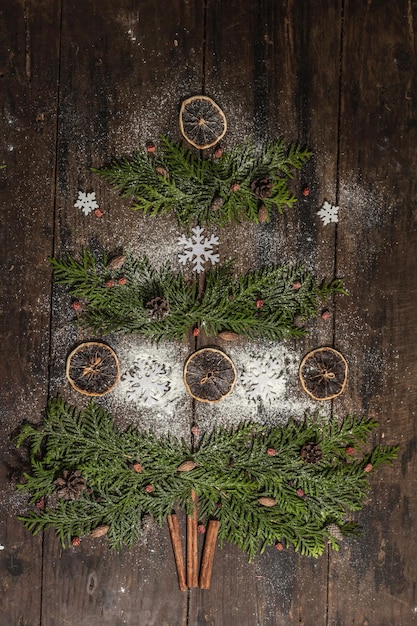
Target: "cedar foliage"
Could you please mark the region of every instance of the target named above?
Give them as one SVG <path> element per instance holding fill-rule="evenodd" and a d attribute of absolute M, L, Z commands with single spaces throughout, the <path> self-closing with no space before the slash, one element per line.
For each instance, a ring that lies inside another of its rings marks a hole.
<path fill-rule="evenodd" d="M 396 457 L 397 448 L 378 445 L 365 453 L 366 440 L 377 425 L 374 420 L 349 416 L 340 423 L 334 419 L 327 421 L 318 415 L 306 415 L 300 423 L 291 419 L 286 426 L 267 426 L 257 423 L 243 423 L 232 429 L 218 428 L 204 436 L 194 453 L 186 443 L 171 436 L 157 438 L 154 434 L 141 432 L 132 426 L 122 432 L 109 413 L 92 401 L 82 411 L 65 403 L 60 398 L 49 402 L 44 422 L 38 427 L 23 425 L 17 444 L 29 442 L 31 469 L 18 489 L 29 493 L 32 505 L 45 497 L 46 508 L 33 510 L 19 518 L 33 534 L 53 526 L 64 548 L 70 546 L 73 538 L 88 535 L 99 526 L 107 524 L 109 545 L 113 548 L 132 546 L 141 536 L 141 517 L 150 514 L 161 525 L 176 506 L 191 511 L 191 491 L 198 495 L 199 520 L 216 519 L 220 521 L 220 540 L 235 543 L 251 557 L 277 541 L 305 555 L 320 557 L 328 543 L 337 550 L 339 541 L 328 529 L 337 526 L 344 535 L 357 533 L 356 524 L 348 520 L 350 513 L 361 509 L 369 488 L 369 464 L 373 471 Z M 74 500 L 57 499 L 55 481 L 65 470 L 80 471 L 88 487 Z M 321 447 L 322 455 L 317 463 L 306 463 L 299 453 L 305 443 L 313 441 Z M 187 472 L 177 471 L 180 464 L 188 460 L 194 461 L 197 467 Z M 258 498 L 274 498 L 276 506 L 260 506 Z M 348 454 L 351 446 L 356 448 L 355 456 Z M 154 488 L 150 493 L 145 488 L 150 485 Z M 296 495 L 300 488 L 305 495 Z"/>
<path fill-rule="evenodd" d="M 268 221 L 273 209 L 282 214 L 284 207 L 290 207 L 297 201 L 288 188 L 288 180 L 292 178 L 294 169 L 300 169 L 311 153 L 297 145 L 287 145 L 283 139 L 268 142 L 258 148 L 252 140 L 223 153 L 221 157 L 203 158 L 165 136 L 160 137 L 160 150 L 155 154 L 150 154 L 144 149 L 136 151 L 133 156 L 112 161 L 108 166 L 92 170 L 105 179 L 125 197 L 134 197 L 133 208 L 151 216 L 173 212 L 179 224 L 187 226 L 191 223 L 224 225 L 228 223 L 245 221 L 258 222 L 258 210 L 262 203 L 267 209 Z M 253 190 L 256 181 L 267 179 L 271 187 L 267 197 L 259 198 Z"/>
<path fill-rule="evenodd" d="M 183 275 L 172 271 L 168 264 L 159 269 L 154 269 L 146 258 L 135 259 L 128 256 L 122 267 L 113 271 L 109 269 L 107 255 L 97 260 L 90 251 L 85 250 L 80 262 L 71 256 L 61 259 L 50 259 L 56 282 L 67 286 L 70 295 L 82 301 L 83 309 L 79 321 L 93 331 L 103 334 L 115 332 L 137 333 L 155 340 L 166 339 L 183 339 L 188 331 L 198 326 L 208 335 L 217 336 L 220 332 L 228 330 L 251 339 L 262 337 L 272 340 L 279 340 L 289 337 L 299 337 L 307 334 L 303 324 L 310 318 L 317 315 L 320 304 L 335 294 L 346 294 L 342 279 L 335 279 L 328 283 L 319 283 L 313 274 L 300 265 L 269 266 L 234 278 L 232 262 L 210 268 L 207 272 L 204 293 L 199 292 L 197 281 L 187 282 Z M 169 312 L 162 320 L 150 319 L 146 311 L 146 304 L 156 296 L 164 298 L 169 306 Z M 122 286 L 117 282 L 120 277 L 127 279 Z M 256 307 L 259 300 L 263 301 L 262 308 Z M 105 285 L 110 279 L 114 285 L 110 287 Z"/>

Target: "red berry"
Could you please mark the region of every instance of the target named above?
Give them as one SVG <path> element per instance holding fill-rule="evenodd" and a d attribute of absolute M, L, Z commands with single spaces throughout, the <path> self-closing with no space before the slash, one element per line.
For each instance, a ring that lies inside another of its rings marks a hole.
<path fill-rule="evenodd" d="M 304 497 L 305 493 L 302 488 L 298 488 L 296 491 L 297 496 L 300 497 Z"/>
<path fill-rule="evenodd" d="M 94 213 L 96 217 L 101 218 L 104 214 L 104 213 L 100 208 L 96 208 L 95 210 L 94 208 Z"/>
<path fill-rule="evenodd" d="M 261 299 L 258 299 L 256 302 L 256 306 L 258 309 L 263 307 L 264 303 L 265 302 Z"/>
<path fill-rule="evenodd" d="M 77 311 L 81 310 L 82 306 L 79 300 L 74 300 L 71 305 L 72 308 L 76 311 Z"/>
<path fill-rule="evenodd" d="M 240 188 L 240 187 L 239 183 L 235 183 L 231 186 L 230 190 L 233 192 L 237 192 Z"/>
<path fill-rule="evenodd" d="M 105 282 L 105 286 L 109 288 L 113 287 L 115 284 L 114 280 L 110 279 Z"/>
<path fill-rule="evenodd" d="M 77 537 L 73 537 L 71 542 L 72 544 L 72 546 L 76 547 L 80 545 L 81 541 L 81 539 L 80 538 L 76 536 Z"/>
<path fill-rule="evenodd" d="M 145 491 L 148 493 L 152 493 L 154 490 L 155 489 L 153 485 L 148 485 L 145 487 Z"/>
<path fill-rule="evenodd" d="M 299 290 L 300 289 L 302 285 L 301 282 L 297 281 L 295 281 L 292 285 L 292 289 L 297 290 Z"/>
<path fill-rule="evenodd" d="M 156 149 L 156 148 L 155 144 L 151 141 L 147 141 L 149 142 L 146 142 L 146 151 L 150 154 L 155 153 Z"/>
<path fill-rule="evenodd" d="M 345 450 L 346 454 L 351 455 L 355 453 L 355 448 L 352 446 L 347 446 Z"/>
<path fill-rule="evenodd" d="M 122 277 L 117 280 L 119 281 L 117 281 L 119 285 L 126 285 L 127 281 L 128 280 L 124 277 Z"/>
<path fill-rule="evenodd" d="M 36 508 L 40 510 L 44 509 L 45 507 L 45 501 L 44 497 L 41 497 L 36 503 Z"/>
<path fill-rule="evenodd" d="M 284 547 L 282 543 L 280 542 L 276 542 L 275 544 L 275 548 L 279 551 L 283 551 L 284 549 Z"/>
<path fill-rule="evenodd" d="M 302 191 L 302 193 L 305 197 L 309 196 L 310 192 L 310 191 L 309 187 L 305 186 Z"/>
<path fill-rule="evenodd" d="M 194 328 L 193 331 L 193 336 L 196 337 L 200 334 L 200 329 L 198 328 Z"/>
<path fill-rule="evenodd" d="M 191 432 L 194 436 L 198 436 L 200 433 L 200 429 L 197 425 L 193 425 L 191 428 Z"/>
<path fill-rule="evenodd" d="M 223 149 L 221 147 L 217 147 L 214 153 L 215 158 L 221 158 L 223 154 Z"/>
<path fill-rule="evenodd" d="M 197 528 L 197 532 L 200 534 L 204 534 L 206 532 L 206 528 L 205 527 L 203 524 L 198 524 Z"/>
<path fill-rule="evenodd" d="M 267 455 L 270 456 L 275 456 L 276 454 L 276 450 L 273 448 L 268 448 L 267 451 Z"/>
<path fill-rule="evenodd" d="M 364 468 L 364 472 L 368 473 L 372 471 L 373 467 L 372 463 L 367 463 Z"/>
<path fill-rule="evenodd" d="M 135 472 L 140 473 L 142 472 L 142 467 L 140 463 L 139 462 L 135 462 L 133 465 L 133 470 L 134 468 Z"/>
<path fill-rule="evenodd" d="M 326 309 L 327 310 L 322 311 L 321 316 L 321 317 L 324 321 L 328 321 L 331 317 L 331 315 L 330 311 Z"/>

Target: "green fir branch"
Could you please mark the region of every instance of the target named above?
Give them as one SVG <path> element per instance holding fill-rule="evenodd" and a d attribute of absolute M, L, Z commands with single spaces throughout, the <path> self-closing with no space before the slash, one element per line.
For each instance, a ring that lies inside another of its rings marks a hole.
<path fill-rule="evenodd" d="M 282 213 L 284 208 L 291 206 L 297 201 L 288 188 L 288 180 L 292 178 L 295 170 L 299 170 L 312 153 L 294 144 L 287 145 L 283 139 L 268 142 L 259 148 L 252 140 L 223 153 L 219 158 L 204 158 L 189 151 L 181 144 L 176 143 L 163 135 L 160 139 L 160 149 L 157 153 L 148 154 L 145 149 L 136 151 L 132 157 L 113 161 L 106 167 L 92 170 L 106 180 L 124 197 L 134 197 L 132 208 L 152 216 L 173 212 L 179 224 L 188 226 L 192 223 L 223 225 L 227 223 L 246 221 L 258 222 L 258 210 L 262 203 L 267 207 L 268 220 L 273 210 Z M 260 198 L 255 191 L 258 180 L 267 180 L 271 187 L 267 197 Z"/>
<path fill-rule="evenodd" d="M 192 490 L 198 495 L 199 520 L 219 519 L 221 541 L 235 543 L 252 557 L 275 542 L 306 555 L 318 557 L 329 543 L 337 550 L 339 540 L 330 533 L 331 524 L 346 536 L 357 533 L 357 525 L 347 519 L 350 513 L 361 509 L 370 488 L 369 474 L 383 464 L 393 463 L 398 448 L 378 445 L 366 454 L 349 454 L 352 445 L 364 444 L 377 425 L 375 421 L 348 415 L 342 422 L 335 420 L 326 421 L 318 415 L 307 415 L 300 422 L 290 419 L 286 426 L 267 426 L 255 423 L 243 423 L 231 429 L 219 428 L 203 436 L 198 449 L 193 452 L 185 441 L 169 436 L 158 439 L 153 433 L 144 433 L 131 426 L 125 431 L 120 430 L 110 414 L 93 402 L 81 411 L 56 398 L 49 403 L 43 423 L 38 428 L 23 426 L 18 442 L 21 446 L 27 439 L 31 452 L 31 467 L 19 489 L 29 493 L 32 505 L 43 499 L 46 505 L 19 517 L 33 534 L 53 526 L 63 546 L 69 546 L 74 538 L 86 536 L 101 525 L 107 526 L 110 547 L 132 546 L 141 536 L 141 518 L 149 514 L 161 525 L 177 507 L 190 511 Z M 79 472 L 87 485 L 74 499 L 57 498 L 56 480 L 69 472 Z M 306 462 L 301 453 L 304 445 L 311 442 L 320 447 L 322 456 L 315 462 Z M 178 471 L 184 461 L 193 461 L 190 471 Z M 268 498 L 271 506 L 262 506 L 262 498 Z"/>
<path fill-rule="evenodd" d="M 300 265 L 269 266 L 234 278 L 232 262 L 210 268 L 206 274 L 206 284 L 203 293 L 199 292 L 197 281 L 187 282 L 182 274 L 173 272 L 168 265 L 156 271 L 146 258 L 134 259 L 128 256 L 122 268 L 112 271 L 107 268 L 107 255 L 97 261 L 89 251 L 85 250 L 80 262 L 69 256 L 62 259 L 51 259 L 57 284 L 66 285 L 70 295 L 82 301 L 82 310 L 79 321 L 94 332 L 108 334 L 113 332 L 136 333 L 158 341 L 163 338 L 181 340 L 197 325 L 208 335 L 215 336 L 226 330 L 253 339 L 262 337 L 275 340 L 306 335 L 303 324 L 318 314 L 319 306 L 335 294 L 346 294 L 341 278 L 319 285 L 315 276 Z M 168 312 L 163 319 L 151 319 L 147 312 L 147 303 L 157 296 L 165 299 L 168 305 Z M 120 278 L 124 278 L 122 286 L 117 283 Z"/>

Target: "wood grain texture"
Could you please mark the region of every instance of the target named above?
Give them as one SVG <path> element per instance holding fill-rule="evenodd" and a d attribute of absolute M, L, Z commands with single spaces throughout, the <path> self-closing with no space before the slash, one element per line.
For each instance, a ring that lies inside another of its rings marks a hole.
<path fill-rule="evenodd" d="M 417 621 L 415 583 L 417 570 L 415 534 L 416 502 L 410 495 L 415 491 L 416 450 L 415 411 L 416 392 L 415 331 L 411 313 L 416 307 L 415 254 L 417 240 L 416 187 L 411 173 L 416 168 L 415 127 L 416 98 L 413 86 L 416 80 L 415 31 L 417 13 L 413 2 L 361 3 L 349 0 L 345 5 L 340 153 L 340 198 L 341 214 L 337 238 L 338 269 L 346 278 L 351 296 L 338 304 L 336 332 L 341 347 L 351 364 L 352 378 L 348 393 L 335 403 L 339 411 L 366 412 L 381 423 L 375 440 L 401 446 L 398 461 L 373 478 L 371 495 L 364 511 L 356 516 L 364 532 L 357 542 L 344 546 L 340 553 L 331 557 L 329 596 L 329 622 L 336 624 L 412 624 Z"/>
<path fill-rule="evenodd" d="M 1 326 L 0 361 L 0 488 L 2 505 L 0 509 L 0 563 L 0 618 L 3 624 L 35 625 L 40 621 L 42 556 L 42 536 L 32 538 L 14 517 L 26 507 L 26 500 L 14 493 L 16 482 L 22 480 L 27 461 L 25 452 L 14 450 L 13 436 L 23 420 L 39 421 L 48 395 L 49 334 L 50 306 L 50 273 L 45 260 L 53 248 L 53 221 L 54 201 L 58 63 L 56 52 L 59 46 L 59 3 L 28 1 L 24 2 L 2 3 L 0 39 L 1 144 L 0 163 L 7 166 L 0 173 L 0 196 L 1 210 L 0 247 L 1 290 L 0 305 Z"/>

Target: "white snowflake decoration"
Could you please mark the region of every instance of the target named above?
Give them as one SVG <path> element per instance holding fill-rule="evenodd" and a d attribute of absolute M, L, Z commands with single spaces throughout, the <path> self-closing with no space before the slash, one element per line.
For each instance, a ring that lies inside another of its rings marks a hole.
<path fill-rule="evenodd" d="M 86 193 L 79 191 L 78 194 L 78 200 L 75 202 L 74 207 L 82 209 L 82 211 L 86 216 L 99 207 L 95 196 L 95 192 L 90 193 Z"/>
<path fill-rule="evenodd" d="M 170 389 L 170 383 L 168 379 L 168 373 L 165 366 L 149 358 L 147 359 L 139 359 L 135 360 L 131 368 L 121 377 L 121 381 L 127 385 L 126 397 L 130 400 L 137 401 L 148 407 L 158 404 Z"/>
<path fill-rule="evenodd" d="M 339 207 L 332 205 L 327 201 L 325 201 L 321 209 L 317 213 L 321 219 L 324 225 L 331 223 L 338 223 L 338 215 Z"/>
<path fill-rule="evenodd" d="M 259 398 L 267 402 L 272 402 L 277 396 L 282 395 L 285 390 L 285 380 L 283 376 L 284 372 L 283 367 L 273 358 L 261 358 L 254 358 L 249 364 L 245 366 L 245 370 L 241 374 L 241 382 L 244 387 L 246 392 L 250 399 L 256 402 Z"/>
<path fill-rule="evenodd" d="M 179 262 L 184 265 L 189 262 L 194 264 L 193 269 L 195 272 L 200 273 L 204 270 L 204 263 L 208 261 L 213 265 L 219 261 L 219 254 L 213 252 L 213 247 L 219 244 L 218 236 L 212 235 L 209 240 L 206 236 L 204 239 L 202 234 L 204 229 L 199 226 L 194 227 L 196 228 L 192 228 L 193 235 L 188 238 L 184 235 L 178 238 L 178 244 L 184 247 L 184 252 L 178 254 Z"/>

